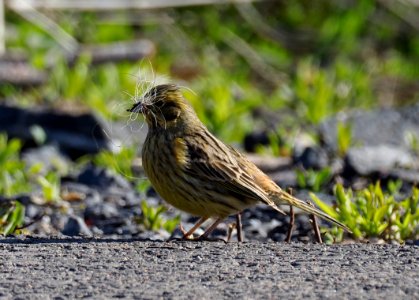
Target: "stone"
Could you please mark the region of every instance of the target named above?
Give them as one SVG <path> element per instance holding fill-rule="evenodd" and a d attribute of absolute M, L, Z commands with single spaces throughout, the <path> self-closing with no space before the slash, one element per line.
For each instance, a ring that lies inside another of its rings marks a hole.
<path fill-rule="evenodd" d="M 79 235 L 91 237 L 92 233 L 82 218 L 78 216 L 73 215 L 68 217 L 67 223 L 65 225 L 63 231 L 62 229 L 62 234 L 69 236 L 81 236 Z"/>
<path fill-rule="evenodd" d="M 44 145 L 37 148 L 31 148 L 23 152 L 22 157 L 26 164 L 29 168 L 35 164 L 42 163 L 42 171 L 44 174 L 53 169 L 60 170 L 64 171 L 69 169 L 70 162 L 59 150 L 57 146 L 53 145 Z"/>
<path fill-rule="evenodd" d="M 85 167 L 79 174 L 77 177 L 76 182 L 84 184 L 90 187 L 94 187 L 104 189 L 108 189 L 113 186 L 115 186 L 123 188 L 130 189 L 130 183 L 122 177 L 115 174 L 113 174 L 106 169 L 94 166 L 90 164 Z"/>
<path fill-rule="evenodd" d="M 395 168 L 390 172 L 389 177 L 399 179 L 405 182 L 407 182 L 413 184 L 418 184 L 419 182 L 419 170 L 411 169 L 407 169 Z"/>
<path fill-rule="evenodd" d="M 328 156 L 325 150 L 319 147 L 317 147 L 309 146 L 304 149 L 300 155 L 294 157 L 294 164 L 299 165 L 301 165 L 304 169 L 309 170 L 307 169 L 319 170 L 324 168 L 327 167 L 328 163 Z"/>
<path fill-rule="evenodd" d="M 368 175 L 377 172 L 383 173 L 388 172 L 394 168 L 399 167 L 408 167 L 414 164 L 414 158 L 405 150 L 399 147 L 388 145 L 381 145 L 379 146 L 370 146 L 358 147 L 349 149 L 346 158 L 346 167 L 360 175 Z"/>
<path fill-rule="evenodd" d="M 269 141 L 268 133 L 265 131 L 260 131 L 258 132 L 253 132 L 246 135 L 244 139 L 243 144 L 245 151 L 251 153 L 255 152 L 258 145 L 266 146 L 270 144 L 270 139 Z"/>
<path fill-rule="evenodd" d="M 326 147 L 336 151 L 337 149 L 337 124 L 340 122 L 347 124 L 351 124 L 352 128 L 352 143 L 359 144 L 366 146 L 391 145 L 407 149 L 411 148 L 409 137 L 413 135 L 419 141 L 419 104 L 397 109 L 395 108 L 389 108 L 371 111 L 363 111 L 359 110 L 346 113 L 342 113 L 327 120 L 322 123 L 319 128 L 321 137 Z"/>
<path fill-rule="evenodd" d="M 103 220 L 110 219 L 116 217 L 118 217 L 120 213 L 119 212 L 118 208 L 113 204 L 107 203 L 99 203 L 93 206 L 87 206 L 86 209 L 84 213 L 84 217 L 87 219 L 98 220 L 96 219 Z"/>
<path fill-rule="evenodd" d="M 97 118 L 92 114 L 84 112 L 67 112 L 41 108 L 34 108 L 28 109 L 0 104 L 0 131 L 6 132 L 8 136 L 18 138 L 24 142 L 26 147 L 36 145 L 36 142 L 29 129 L 36 125 L 42 128 L 46 135 L 46 143 L 57 145 L 60 151 L 73 159 L 89 154 L 94 154 L 104 149 L 109 149 L 109 142 Z"/>

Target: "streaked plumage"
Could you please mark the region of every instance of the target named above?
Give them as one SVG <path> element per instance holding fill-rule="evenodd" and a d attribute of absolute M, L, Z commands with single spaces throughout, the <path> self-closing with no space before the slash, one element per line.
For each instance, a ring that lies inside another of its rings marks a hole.
<path fill-rule="evenodd" d="M 148 133 L 143 148 L 142 155 L 144 169 L 153 186 L 163 199 L 175 207 L 196 216 L 202 216 L 201 221 L 211 217 L 218 220 L 214 226 L 221 220 L 256 204 L 262 202 L 281 212 L 278 206 L 282 204 L 291 205 L 330 221 L 346 229 L 343 224 L 317 209 L 283 191 L 265 174 L 255 165 L 233 148 L 223 143 L 210 133 L 203 123 L 199 120 L 194 111 L 184 98 L 178 87 L 174 85 L 158 85 L 147 92 L 141 101 L 133 106 L 129 111 L 142 113 L 149 127 Z"/>

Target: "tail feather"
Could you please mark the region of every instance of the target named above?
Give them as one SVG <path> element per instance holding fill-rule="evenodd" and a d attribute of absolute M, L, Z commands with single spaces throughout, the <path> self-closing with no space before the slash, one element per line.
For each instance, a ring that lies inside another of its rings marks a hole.
<path fill-rule="evenodd" d="M 345 230 L 351 234 L 351 230 L 345 225 L 327 214 L 305 202 L 281 190 L 280 192 L 274 194 L 269 197 L 275 204 L 277 206 L 287 204 L 299 208 L 308 213 L 313 214 L 321 218 L 337 225 Z"/>

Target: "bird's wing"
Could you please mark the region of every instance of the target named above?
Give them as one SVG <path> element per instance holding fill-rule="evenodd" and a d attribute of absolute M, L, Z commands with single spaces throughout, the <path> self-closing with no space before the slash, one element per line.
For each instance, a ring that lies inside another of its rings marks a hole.
<path fill-rule="evenodd" d="M 196 180 L 201 180 L 205 182 L 211 182 L 240 196 L 264 202 L 269 205 L 274 205 L 273 201 L 270 200 L 262 188 L 257 185 L 254 178 L 246 169 L 246 163 L 240 163 L 241 155 L 232 148 L 217 140 L 210 140 L 206 143 L 195 140 L 193 142 L 186 140 L 184 144 L 184 151 L 185 157 L 183 168 L 187 174 Z"/>

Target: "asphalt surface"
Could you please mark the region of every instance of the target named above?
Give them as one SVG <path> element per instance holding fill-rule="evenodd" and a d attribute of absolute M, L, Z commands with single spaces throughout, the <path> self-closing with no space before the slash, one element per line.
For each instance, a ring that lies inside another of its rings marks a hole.
<path fill-rule="evenodd" d="M 419 247 L 413 246 L 363 244 L 336 245 L 330 246 L 314 244 L 259 243 L 187 242 L 156 242 L 132 240 L 58 239 L 32 239 L 0 238 L 0 299 L 73 299 L 77 298 L 92 299 L 122 298 L 131 299 L 263 299 L 296 299 L 307 298 L 336 299 L 419 299 Z"/>

